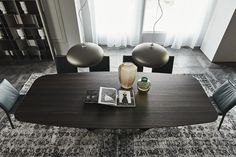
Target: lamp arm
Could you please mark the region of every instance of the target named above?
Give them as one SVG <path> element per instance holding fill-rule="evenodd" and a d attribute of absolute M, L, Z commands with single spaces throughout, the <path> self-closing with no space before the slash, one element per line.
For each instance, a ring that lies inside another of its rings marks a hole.
<path fill-rule="evenodd" d="M 153 27 L 152 41 L 152 45 L 153 45 L 155 32 L 156 24 L 159 22 L 163 15 L 163 10 L 161 5 L 160 0 L 158 0 L 158 7 L 160 8 L 161 12 L 161 14 L 154 24 Z"/>
<path fill-rule="evenodd" d="M 82 18 L 80 14 L 81 13 L 83 8 L 84 8 L 87 3 L 88 0 L 85 0 L 81 7 L 80 8 L 78 12 L 79 22 L 80 22 L 82 27 L 83 27 L 83 22 Z M 85 37 L 83 34 L 84 41 L 85 43 Z M 83 45 L 83 42 L 82 43 Z"/>

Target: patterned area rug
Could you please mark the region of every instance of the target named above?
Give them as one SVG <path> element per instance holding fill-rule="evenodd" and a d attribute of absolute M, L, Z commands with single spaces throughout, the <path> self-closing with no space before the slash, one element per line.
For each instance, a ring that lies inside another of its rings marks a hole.
<path fill-rule="evenodd" d="M 13 118 L 13 122 L 17 129 L 13 129 L 12 130 L 6 117 L 2 117 L 0 124 L 0 156 L 110 156 L 166 156 L 217 156 L 236 156 L 236 121 L 232 121 L 233 117 L 230 112 L 226 117 L 222 126 L 221 131 L 217 131 L 217 127 L 220 119 L 215 122 L 207 124 L 196 125 L 180 127 L 165 128 L 151 129 L 145 132 L 138 130 L 119 129 L 115 130 L 105 129 L 100 129 L 93 131 L 89 131 L 84 129 L 61 127 L 54 127 L 29 123 L 25 123 L 18 121 Z M 208 96 L 211 96 L 213 91 L 220 85 L 219 82 L 208 74 L 198 74 L 193 75 L 201 84 Z M 32 74 L 20 92 L 22 94 L 26 93 L 34 81 L 36 79 L 44 74 Z"/>

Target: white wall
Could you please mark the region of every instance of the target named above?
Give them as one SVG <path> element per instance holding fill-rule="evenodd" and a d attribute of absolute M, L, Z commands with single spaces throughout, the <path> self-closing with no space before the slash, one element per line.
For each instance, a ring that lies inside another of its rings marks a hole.
<path fill-rule="evenodd" d="M 225 34 L 227 28 L 229 24 L 234 12 L 236 7 L 236 0 L 218 0 L 213 15 L 211 19 L 206 33 L 201 46 L 201 50 L 203 51 L 210 61 L 216 61 L 215 59 L 216 53 L 220 45 Z M 217 61 L 221 61 L 219 62 L 229 61 L 225 59 L 227 58 L 221 58 L 217 57 Z M 224 53 L 224 51 L 225 50 L 221 49 L 220 53 Z M 230 52 L 226 54 L 228 55 L 234 52 Z M 236 58 L 233 60 L 236 61 Z"/>
<path fill-rule="evenodd" d="M 80 23 L 80 27 L 81 28 L 83 29 L 81 33 L 83 33 L 83 41 L 89 42 L 93 42 L 93 35 L 91 30 L 93 30 L 92 27 L 91 20 L 95 20 L 90 18 L 92 17 L 91 16 L 90 11 L 89 11 L 92 4 L 88 1 L 84 0 L 74 0 L 78 3 L 80 2 L 82 3 L 76 8 L 80 8 L 76 10 L 79 10 L 81 8 L 81 4 L 82 4 L 86 3 L 83 9 L 83 11 L 81 11 L 81 19 L 79 19 L 77 20 L 82 20 L 78 22 Z M 83 22 L 83 24 L 82 26 L 81 23 L 81 22 Z M 83 27 L 84 24 L 84 26 L 85 26 L 87 27 Z M 87 18 L 82 18 L 85 17 Z"/>
<path fill-rule="evenodd" d="M 222 40 L 220 44 L 213 60 L 215 62 L 236 62 L 236 9 L 232 18 L 230 22 L 224 35 Z"/>
<path fill-rule="evenodd" d="M 43 0 L 42 2 L 43 4 L 44 12 L 49 29 L 49 33 L 51 37 L 54 48 L 57 55 L 66 55 L 69 48 L 78 43 L 80 43 L 80 36 L 77 19 L 75 5 L 74 0 Z"/>

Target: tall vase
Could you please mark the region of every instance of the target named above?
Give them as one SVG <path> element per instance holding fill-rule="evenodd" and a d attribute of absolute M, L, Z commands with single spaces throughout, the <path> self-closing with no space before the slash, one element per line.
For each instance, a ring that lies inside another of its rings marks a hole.
<path fill-rule="evenodd" d="M 122 88 L 127 89 L 133 88 L 132 87 L 133 83 L 134 83 L 137 71 L 137 66 L 132 63 L 127 63 L 129 62 L 125 63 L 124 63 L 119 66 L 119 80 Z"/>

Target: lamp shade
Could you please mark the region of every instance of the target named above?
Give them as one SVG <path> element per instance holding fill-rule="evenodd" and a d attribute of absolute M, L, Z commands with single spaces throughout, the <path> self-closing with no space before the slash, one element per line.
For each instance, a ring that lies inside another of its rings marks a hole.
<path fill-rule="evenodd" d="M 132 55 L 134 62 L 135 62 L 140 65 L 153 68 L 158 68 L 164 65 L 168 62 L 169 58 L 169 56 L 167 51 L 165 48 L 158 44 L 152 43 L 144 43 L 137 45 L 133 50 Z"/>
<path fill-rule="evenodd" d="M 87 43 L 78 44 L 70 48 L 66 56 L 69 63 L 78 67 L 90 67 L 95 65 L 101 62 L 103 58 L 104 54 L 103 49 L 99 46 L 96 44 L 87 42 Z"/>

